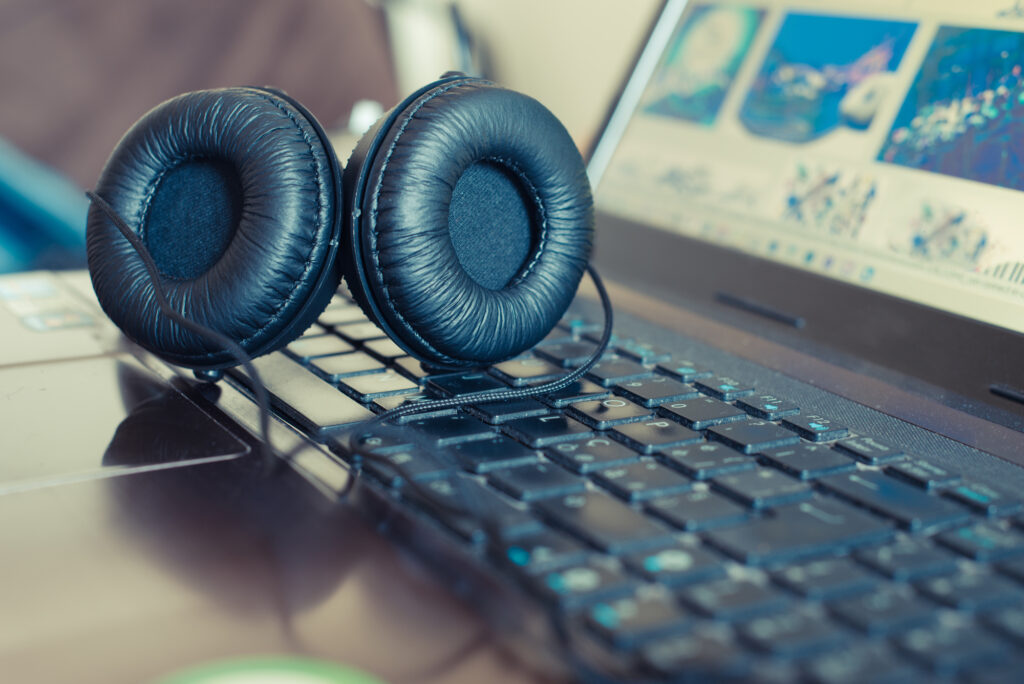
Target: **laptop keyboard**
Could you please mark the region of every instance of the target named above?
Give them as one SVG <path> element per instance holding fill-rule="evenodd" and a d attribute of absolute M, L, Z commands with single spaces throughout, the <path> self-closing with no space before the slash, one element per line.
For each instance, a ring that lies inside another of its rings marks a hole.
<path fill-rule="evenodd" d="M 882 434 L 858 434 L 823 412 L 716 370 L 710 362 L 688 358 L 633 338 L 619 338 L 585 379 L 548 396 L 476 405 L 405 417 L 401 429 L 383 429 L 361 440 L 359 448 L 383 457 L 365 462 L 364 473 L 397 502 L 440 526 L 491 572 L 507 575 L 550 612 L 568 634 L 600 645 L 628 678 L 794 678 L 820 682 L 909 681 L 939 677 L 974 679 L 1024 666 L 1015 651 L 1024 643 L 1024 522 L 1020 495 L 934 463 Z M 285 349 L 255 361 L 277 412 L 348 460 L 345 428 L 408 401 L 544 382 L 585 361 L 601 335 L 598 323 L 569 317 L 531 353 L 480 372 L 430 375 L 371 324 L 345 295 L 339 294 L 314 328 Z M 452 509 L 470 509 L 474 515 L 452 515 Z"/>

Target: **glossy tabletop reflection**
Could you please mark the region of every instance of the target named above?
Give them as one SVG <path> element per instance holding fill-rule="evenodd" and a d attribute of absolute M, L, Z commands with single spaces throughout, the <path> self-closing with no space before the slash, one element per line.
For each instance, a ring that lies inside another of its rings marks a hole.
<path fill-rule="evenodd" d="M 11 682 L 145 682 L 200 662 L 259 654 L 293 654 L 324 658 L 365 670 L 387 681 L 479 682 L 523 682 L 537 679 L 497 649 L 487 626 L 342 506 L 333 504 L 285 465 L 269 469 L 253 455 L 240 458 L 31 489 L 0 496 L 0 542 L 5 558 L 0 575 L 0 600 L 5 617 L 0 623 L 0 659 Z"/>

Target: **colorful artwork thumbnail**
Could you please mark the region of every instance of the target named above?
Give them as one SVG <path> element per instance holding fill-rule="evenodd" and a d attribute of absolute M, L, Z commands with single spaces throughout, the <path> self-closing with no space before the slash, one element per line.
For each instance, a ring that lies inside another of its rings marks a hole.
<path fill-rule="evenodd" d="M 784 20 L 739 115 L 745 127 L 756 135 L 798 143 L 805 143 L 817 139 L 842 126 L 863 129 L 869 126 L 879 106 L 894 87 L 895 72 L 916 29 L 916 24 L 912 23 L 817 15 L 790 14 Z"/>
<path fill-rule="evenodd" d="M 901 108 L 878 158 L 886 162 L 1024 191 L 1024 83 L 1021 72 L 1024 61 L 1024 34 L 1005 31 L 941 27 Z"/>
<path fill-rule="evenodd" d="M 645 112 L 686 120 L 708 125 L 713 122 L 744 57 L 748 50 L 763 16 L 763 11 L 740 7 L 714 6 L 701 6 L 696 8 L 680 26 L 670 41 L 664 57 L 645 94 L 642 106 Z"/>

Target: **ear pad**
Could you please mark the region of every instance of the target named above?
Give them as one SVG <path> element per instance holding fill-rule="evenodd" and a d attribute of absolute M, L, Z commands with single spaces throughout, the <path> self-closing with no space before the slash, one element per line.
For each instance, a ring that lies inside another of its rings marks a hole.
<path fill-rule="evenodd" d="M 146 114 L 122 139 L 108 161 L 96 190 L 140 235 L 159 268 L 162 286 L 173 307 L 187 317 L 231 337 L 252 357 L 286 344 L 309 326 L 326 305 L 341 279 L 336 257 L 340 232 L 339 186 L 340 170 L 325 135 L 310 113 L 282 93 L 254 87 L 192 92 L 169 100 Z M 88 215 L 87 238 L 88 261 L 93 285 L 102 308 L 130 339 L 171 362 L 192 368 L 213 369 L 237 363 L 228 353 L 180 328 L 159 311 L 150 279 L 139 256 L 105 216 L 94 206 Z"/>
<path fill-rule="evenodd" d="M 347 206 L 345 266 L 346 282 L 365 312 L 409 352 L 435 367 L 466 368 L 504 360 L 530 348 L 553 328 L 570 303 L 589 258 L 593 225 L 592 202 L 584 164 L 568 132 L 548 110 L 531 98 L 476 79 L 457 77 L 436 82 L 404 101 L 363 138 L 346 167 L 344 185 Z"/>

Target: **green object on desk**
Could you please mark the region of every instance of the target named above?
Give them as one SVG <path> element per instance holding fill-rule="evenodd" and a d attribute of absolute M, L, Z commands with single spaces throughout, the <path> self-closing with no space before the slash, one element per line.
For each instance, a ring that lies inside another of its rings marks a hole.
<path fill-rule="evenodd" d="M 219 661 L 190 668 L 157 680 L 154 684 L 384 684 L 383 680 L 356 669 L 321 660 L 295 657 L 254 657 L 233 660 Z"/>

